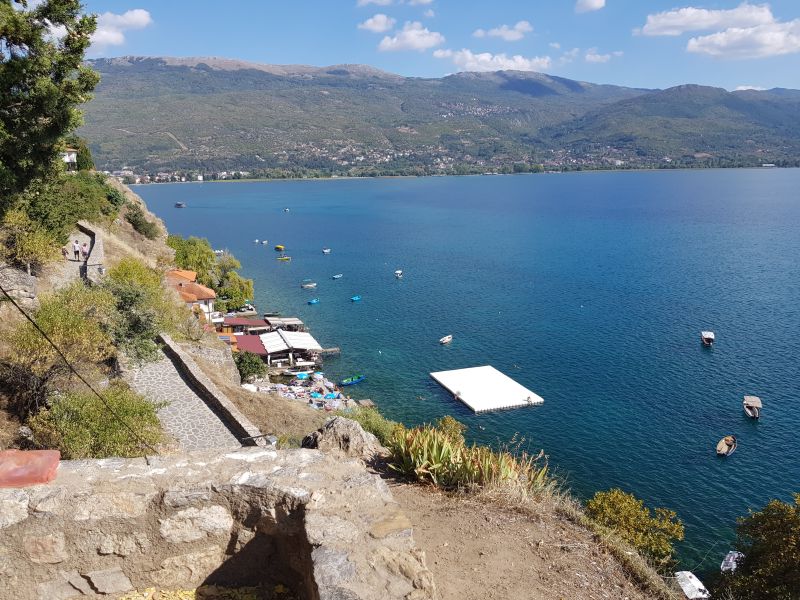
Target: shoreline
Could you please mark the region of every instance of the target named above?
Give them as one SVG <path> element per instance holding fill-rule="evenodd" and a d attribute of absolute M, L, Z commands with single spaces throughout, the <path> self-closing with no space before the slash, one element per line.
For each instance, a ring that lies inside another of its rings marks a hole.
<path fill-rule="evenodd" d="M 560 175 L 601 173 L 676 172 L 747 170 L 768 171 L 778 170 L 800 169 L 800 167 L 769 167 L 757 166 L 735 167 L 716 167 L 681 167 L 669 168 L 645 167 L 625 169 L 615 168 L 603 169 L 599 168 L 566 170 L 554 170 L 532 173 L 483 173 L 449 174 L 403 175 L 381 175 L 369 176 L 341 175 L 318 177 L 257 178 L 225 179 L 197 181 L 173 182 L 157 182 L 125 184 L 129 187 L 134 188 L 152 185 L 162 185 L 248 183 L 299 182 L 348 180 L 409 179 L 463 177 L 478 177 L 501 176 L 507 177 L 522 176 Z"/>

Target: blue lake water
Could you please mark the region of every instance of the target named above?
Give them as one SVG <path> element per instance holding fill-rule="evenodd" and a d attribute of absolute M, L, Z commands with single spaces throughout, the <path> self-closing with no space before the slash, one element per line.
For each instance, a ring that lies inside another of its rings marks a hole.
<path fill-rule="evenodd" d="M 326 361 L 326 371 L 336 378 L 363 371 L 368 380 L 352 389 L 356 397 L 372 397 L 386 415 L 411 425 L 451 414 L 469 426 L 469 438 L 482 443 L 503 443 L 519 433 L 531 449 L 544 448 L 552 464 L 581 498 L 616 485 L 645 499 L 649 505 L 673 508 L 686 525 L 686 541 L 680 548 L 684 568 L 714 569 L 728 549 L 736 518 L 776 497 L 787 501 L 800 487 L 800 459 L 795 451 L 800 424 L 800 171 L 767 169 L 441 178 L 353 180 L 137 186 L 136 190 L 174 233 L 207 237 L 215 248 L 228 248 L 242 261 L 244 274 L 255 279 L 257 308 L 301 317 L 324 346 L 341 346 L 342 356 Z M 546 398 L 543 406 L 475 416 L 430 379 L 428 372 L 490 364 Z M 764 401 L 763 418 L 757 423 L 744 417 L 740 403 L 744 394 L 759 395 Z M 715 457 L 715 442 L 731 432 L 739 438 L 739 450 L 726 460 Z M 701 348 L 699 330 L 714 329 L 718 340 L 713 349 Z M 285 243 L 291 263 L 278 262 L 272 246 Z M 304 277 L 320 283 L 316 291 L 299 289 Z M 453 345 L 441 347 L 436 340 L 453 333 Z M 398 267 L 406 272 L 402 281 L 392 277 Z M 348 301 L 353 294 L 363 295 L 360 304 Z M 186 210 L 172 207 L 175 201 L 187 202 Z M 317 306 L 305 304 L 312 296 L 321 298 Z"/>

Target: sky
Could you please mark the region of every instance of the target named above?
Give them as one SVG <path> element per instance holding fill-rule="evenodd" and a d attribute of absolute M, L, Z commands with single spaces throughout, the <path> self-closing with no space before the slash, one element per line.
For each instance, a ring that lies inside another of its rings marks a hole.
<path fill-rule="evenodd" d="M 320 66 L 349 63 L 366 64 L 404 76 L 439 77 L 459 71 L 529 70 L 591 82 L 647 88 L 664 88 L 689 82 L 732 89 L 782 87 L 800 89 L 800 0 L 773 0 L 767 4 L 737 0 L 289 0 L 244 0 L 224 2 L 205 0 L 84 0 L 85 9 L 100 17 L 89 57 L 136 56 L 215 56 L 270 64 L 306 64 Z"/>

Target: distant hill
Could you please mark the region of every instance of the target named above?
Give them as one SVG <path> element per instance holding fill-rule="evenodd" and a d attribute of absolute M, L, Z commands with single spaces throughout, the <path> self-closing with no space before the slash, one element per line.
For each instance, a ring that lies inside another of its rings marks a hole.
<path fill-rule="evenodd" d="M 525 170 L 540 163 L 549 167 L 652 166 L 663 164 L 751 164 L 798 161 L 800 153 L 800 91 L 784 90 L 730 92 L 701 86 L 682 86 L 665 90 L 648 90 L 587 83 L 531 72 L 460 73 L 439 79 L 406 78 L 362 65 L 307 66 L 299 65 L 262 65 L 221 58 L 155 58 L 129 57 L 90 61 L 103 78 L 86 110 L 85 124 L 80 133 L 89 140 L 97 165 L 108 170 L 128 166 L 140 172 L 242 170 L 260 173 L 288 171 L 353 174 L 462 172 L 490 170 Z"/>

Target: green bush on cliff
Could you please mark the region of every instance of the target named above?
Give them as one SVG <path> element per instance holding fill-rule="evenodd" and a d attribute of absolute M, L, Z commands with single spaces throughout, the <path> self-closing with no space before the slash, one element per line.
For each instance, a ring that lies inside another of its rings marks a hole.
<path fill-rule="evenodd" d="M 126 219 L 136 231 L 144 236 L 148 239 L 152 240 L 158 237 L 160 231 L 155 222 L 148 220 L 140 206 L 136 204 L 130 204 L 125 214 Z"/>
<path fill-rule="evenodd" d="M 663 508 L 655 508 L 654 515 L 642 500 L 619 489 L 615 488 L 610 490 L 597 492 L 593 498 L 587 503 L 586 510 L 588 517 L 601 526 L 611 530 L 623 540 L 654 562 L 656 567 L 663 571 L 671 567 L 674 551 L 673 540 L 682 540 L 684 536 L 684 526 L 673 511 Z"/>
<path fill-rule="evenodd" d="M 257 354 L 245 351 L 243 352 L 238 352 L 234 354 L 234 361 L 243 382 L 247 382 L 255 378 L 264 376 L 267 372 L 267 366 Z"/>
<path fill-rule="evenodd" d="M 339 415 L 357 422 L 361 425 L 364 430 L 376 436 L 381 444 L 387 446 L 395 431 L 402 428 L 402 424 L 386 418 L 375 408 L 369 407 L 359 407 L 357 408 L 338 412 Z"/>
<path fill-rule="evenodd" d="M 155 446 L 163 442 L 163 435 L 157 415 L 157 406 L 132 391 L 124 382 L 116 381 L 101 393 L 103 401 L 91 392 L 71 392 L 52 400 L 48 409 L 42 411 L 29 420 L 36 443 L 46 447 L 59 449 L 64 459 L 101 458 L 113 456 L 134 457 L 152 453 L 148 446 Z M 135 431 L 135 436 L 126 424 Z"/>

